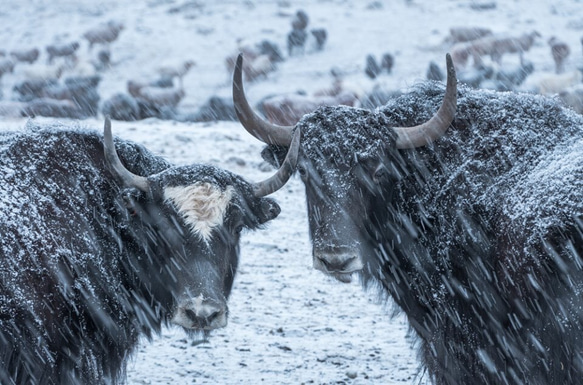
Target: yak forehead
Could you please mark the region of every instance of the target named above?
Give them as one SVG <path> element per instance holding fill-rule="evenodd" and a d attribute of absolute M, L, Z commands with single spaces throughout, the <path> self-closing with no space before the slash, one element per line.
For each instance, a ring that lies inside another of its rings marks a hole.
<path fill-rule="evenodd" d="M 302 150 L 304 155 L 314 162 L 319 160 L 332 161 L 336 164 L 343 164 L 350 167 L 360 158 L 373 156 L 381 144 L 390 147 L 395 143 L 396 135 L 383 115 L 363 109 L 343 106 L 336 107 L 321 107 L 314 112 L 305 116 L 298 124 L 302 132 Z"/>
<path fill-rule="evenodd" d="M 228 171 L 211 165 L 203 164 L 193 164 L 195 165 L 181 166 L 169 168 L 158 175 L 150 177 L 154 180 L 158 180 L 161 185 L 166 186 L 189 186 L 200 182 L 204 182 L 212 184 L 224 191 L 229 186 L 233 186 L 245 193 L 247 192 L 251 193 L 252 190 L 248 182 L 239 176 Z"/>
<path fill-rule="evenodd" d="M 228 207 L 234 195 L 234 188 L 230 185 L 224 190 L 214 184 L 207 182 L 197 182 L 191 185 L 168 187 L 164 187 L 164 198 L 175 206 L 193 232 L 201 237 L 204 241 L 210 241 L 212 230 L 222 224 Z"/>

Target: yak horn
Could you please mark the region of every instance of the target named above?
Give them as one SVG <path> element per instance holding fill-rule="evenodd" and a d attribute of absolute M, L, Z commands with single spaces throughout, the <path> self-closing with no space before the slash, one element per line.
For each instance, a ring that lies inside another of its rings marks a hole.
<path fill-rule="evenodd" d="M 455 70 L 450 54 L 446 54 L 447 78 L 447 83 L 445 95 L 442 104 L 436 114 L 428 121 L 420 125 L 412 127 L 394 127 L 393 130 L 395 130 L 398 136 L 396 143 L 397 149 L 409 149 L 424 146 L 438 139 L 443 136 L 454 119 L 455 115 L 457 100 L 457 82 Z"/>
<path fill-rule="evenodd" d="M 267 144 L 279 145 L 289 147 L 292 140 L 292 131 L 295 126 L 280 126 L 269 123 L 257 115 L 250 106 L 245 96 L 242 79 L 242 75 L 243 55 L 239 54 L 235 65 L 233 80 L 233 98 L 235 110 L 238 118 L 245 129 L 253 136 Z"/>
<path fill-rule="evenodd" d="M 109 116 L 106 115 L 104 129 L 104 153 L 106 162 L 123 183 L 126 187 L 134 187 L 145 192 L 149 191 L 149 183 L 146 177 L 140 176 L 132 173 L 124 167 L 119 158 L 114 145 L 111 127 L 111 122 Z"/>
<path fill-rule="evenodd" d="M 301 133 L 299 128 L 296 128 L 291 139 L 291 144 L 285 159 L 283 163 L 276 173 L 266 180 L 253 184 L 254 193 L 256 197 L 264 197 L 282 188 L 293 174 L 296 168 L 299 150 Z"/>

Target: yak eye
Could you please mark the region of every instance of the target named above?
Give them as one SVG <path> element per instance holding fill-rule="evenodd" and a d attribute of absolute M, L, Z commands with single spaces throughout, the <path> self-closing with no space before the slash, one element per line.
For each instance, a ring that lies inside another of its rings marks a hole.
<path fill-rule="evenodd" d="M 387 172 L 385 168 L 381 166 L 379 166 L 375 171 L 373 177 L 373 179 L 375 183 L 380 183 L 382 179 L 384 179 L 386 175 Z"/>
<path fill-rule="evenodd" d="M 237 235 L 241 233 L 244 227 L 243 225 L 239 225 L 235 227 L 234 231 L 235 235 L 236 233 Z"/>
<path fill-rule="evenodd" d="M 298 172 L 303 179 L 307 174 L 307 172 L 304 166 L 299 165 L 297 168 Z"/>

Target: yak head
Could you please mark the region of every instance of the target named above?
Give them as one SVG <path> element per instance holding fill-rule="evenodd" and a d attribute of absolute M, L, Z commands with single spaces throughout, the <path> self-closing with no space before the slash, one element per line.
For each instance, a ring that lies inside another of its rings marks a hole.
<path fill-rule="evenodd" d="M 126 270 L 136 277 L 139 286 L 149 294 L 142 296 L 146 309 L 152 309 L 147 303 L 158 303 L 150 313 L 142 312 L 143 317 L 161 318 L 190 331 L 206 331 L 225 326 L 227 322 L 227 300 L 230 294 L 238 263 L 240 234 L 244 229 L 253 230 L 278 216 L 280 208 L 274 200 L 266 197 L 284 185 L 292 174 L 296 163 L 299 144 L 299 134 L 294 140 L 290 154 L 280 169 L 269 179 L 256 183 L 249 183 L 239 176 L 216 167 L 204 165 L 176 166 L 146 177 L 133 174 L 122 164 L 114 147 L 110 119 L 106 118 L 104 139 L 105 159 L 114 176 L 123 187 L 121 201 L 132 238 L 138 240 L 138 258 L 131 263 Z"/>
<path fill-rule="evenodd" d="M 296 169 L 305 186 L 311 239 L 313 248 L 313 264 L 315 268 L 344 282 L 349 282 L 352 274 L 363 269 L 375 254 L 380 236 L 378 229 L 395 220 L 390 206 L 396 183 L 402 178 L 405 167 L 400 151 L 424 146 L 440 138 L 446 131 L 454 119 L 457 96 L 457 82 L 452 61 L 448 53 L 446 57 L 448 72 L 447 87 L 441 107 L 430 120 L 414 127 L 392 127 L 383 115 L 362 109 L 343 106 L 331 107 L 322 107 L 310 114 L 305 115 L 295 126 L 278 126 L 261 119 L 251 108 L 245 97 L 242 83 L 241 70 L 242 56 L 238 59 L 233 82 L 233 94 L 236 112 L 242 124 L 249 133 L 269 145 L 263 152 L 263 157 L 275 164 L 280 163 L 290 147 L 292 138 L 296 131 L 301 130 L 301 142 Z"/>

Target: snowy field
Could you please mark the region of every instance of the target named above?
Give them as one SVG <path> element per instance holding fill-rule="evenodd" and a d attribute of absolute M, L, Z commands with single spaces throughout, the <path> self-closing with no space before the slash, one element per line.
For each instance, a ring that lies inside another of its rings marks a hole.
<path fill-rule="evenodd" d="M 184 79 L 186 95 L 180 107 L 197 108 L 212 95 L 230 97 L 231 74 L 225 70 L 224 58 L 236 51 L 236 40 L 242 38 L 254 43 L 266 38 L 277 43 L 284 54 L 291 16 L 300 8 L 310 16 L 310 28 L 327 28 L 328 40 L 324 50 L 286 59 L 265 79 L 246 85 L 249 99 L 254 102 L 269 94 L 303 90 L 309 93 L 331 85 L 331 68 L 340 69 L 348 81 L 367 91 L 379 84 L 388 89 L 404 90 L 424 78 L 430 60 L 444 66 L 444 56 L 450 47 L 445 41 L 451 27 L 478 26 L 517 36 L 535 30 L 542 35 L 525 57 L 534 63 L 537 75 L 555 69 L 546 40 L 554 34 L 572 47 L 566 69 L 582 68 L 583 0 L 440 1 L 406 0 L 383 1 L 329 0 L 304 1 L 118 0 L 6 0 L 0 12 L 0 51 L 38 47 L 42 52 L 48 44 L 80 41 L 80 56 L 90 56 L 83 32 L 112 19 L 126 24 L 118 40 L 111 45 L 113 67 L 104 74 L 99 89 L 102 100 L 124 90 L 129 79 L 152 79 L 161 65 L 192 59 L 197 64 Z M 181 329 L 168 329 L 152 342 L 143 341 L 128 366 L 128 384 L 427 384 L 427 376 L 420 370 L 413 339 L 409 335 L 405 318 L 393 315 L 393 305 L 379 300 L 376 293 L 363 291 L 357 280 L 344 285 L 312 269 L 303 187 L 298 177 L 273 195 L 281 205 L 282 214 L 264 230 L 243 235 L 240 268 L 229 304 L 229 326 L 213 333 L 208 341 L 190 341 Z M 237 122 L 181 123 L 151 119 L 137 122 L 113 122 L 114 134 L 138 142 L 178 164 L 200 162 L 216 164 L 255 182 L 274 172 L 259 157 L 262 144 L 247 134 Z M 396 57 L 393 71 L 373 81 L 362 73 L 367 53 L 380 57 L 386 51 Z M 20 78 L 20 67 L 2 78 L 3 101 L 13 99 L 11 88 Z M 0 118 L 1 129 L 23 129 L 27 119 Z M 103 130 L 103 116 L 71 123 Z M 517 55 L 506 55 L 503 62 L 518 62 Z"/>

